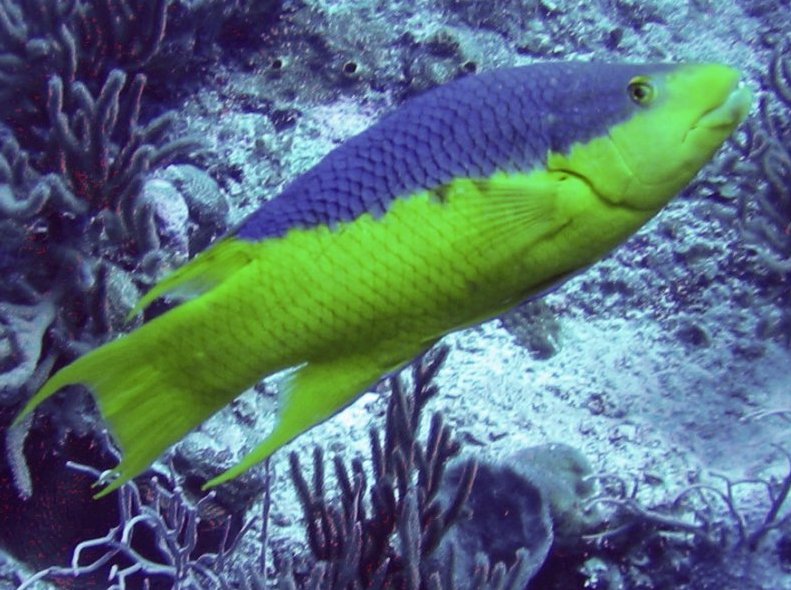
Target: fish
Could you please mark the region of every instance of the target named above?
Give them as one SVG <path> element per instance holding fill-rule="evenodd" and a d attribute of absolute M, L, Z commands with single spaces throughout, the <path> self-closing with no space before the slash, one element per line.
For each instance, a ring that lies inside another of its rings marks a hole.
<path fill-rule="evenodd" d="M 90 388 L 122 456 L 97 498 L 105 496 L 145 470 L 170 447 L 261 379 L 286 370 L 274 427 L 240 462 L 205 483 L 206 490 L 239 476 L 309 429 L 333 416 L 388 374 L 397 371 L 449 333 L 487 321 L 591 266 L 653 218 L 706 164 L 750 111 L 751 94 L 737 69 L 718 63 L 615 64 L 587 62 L 546 62 L 487 71 L 453 81 L 411 99 L 366 130 L 337 147 L 224 236 L 152 288 L 133 311 L 136 315 L 160 297 L 180 298 L 173 308 L 57 370 L 20 411 L 20 419 L 65 386 L 79 384 Z"/>

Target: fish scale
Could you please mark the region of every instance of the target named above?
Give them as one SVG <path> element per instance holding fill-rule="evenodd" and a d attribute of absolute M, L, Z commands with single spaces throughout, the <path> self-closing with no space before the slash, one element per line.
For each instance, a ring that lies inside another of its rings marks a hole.
<path fill-rule="evenodd" d="M 307 430 L 341 410 L 384 375 L 398 369 L 449 332 L 487 320 L 594 263 L 648 221 L 702 167 L 749 110 L 750 94 L 738 87 L 739 72 L 722 65 L 626 65 L 549 63 L 494 71 L 456 81 L 409 102 L 366 131 L 337 148 L 215 244 L 159 283 L 140 300 L 135 313 L 163 295 L 189 298 L 123 337 L 105 344 L 56 372 L 24 407 L 21 417 L 65 385 L 83 383 L 91 389 L 123 455 L 113 480 L 98 495 L 106 495 L 148 467 L 165 450 L 260 379 L 287 368 L 275 426 L 240 462 L 205 484 L 210 487 L 234 478 Z"/>
<path fill-rule="evenodd" d="M 370 200 L 383 200 L 385 206 L 396 199 L 432 185 L 449 182 L 459 174 L 474 170 L 484 177 L 492 174 L 499 163 L 513 170 L 524 170 L 534 161 L 544 156 L 541 146 L 547 142 L 538 136 L 525 147 L 510 140 L 514 137 L 534 137 L 527 127 L 532 123 L 526 115 L 538 110 L 531 96 L 548 84 L 545 78 L 556 75 L 555 68 L 575 70 L 580 64 L 543 64 L 529 69 L 531 76 L 525 76 L 525 68 L 503 69 L 460 80 L 449 90 L 445 87 L 416 99 L 401 109 L 397 119 L 387 117 L 378 125 L 339 147 L 313 169 L 295 181 L 276 199 L 265 205 L 242 225 L 237 232 L 240 237 L 255 239 L 281 235 L 293 227 L 311 227 L 315 221 L 294 214 L 297 204 L 315 201 L 321 195 L 347 203 L 350 208 L 347 218 L 335 219 L 321 210 L 320 204 L 310 210 L 317 213 L 321 223 L 348 221 L 371 209 Z M 370 159 L 387 162 L 387 179 L 396 181 L 385 189 L 373 184 L 373 177 L 357 175 L 355 167 Z M 391 142 L 399 148 L 412 178 L 395 173 L 393 159 L 385 157 Z M 337 184 L 351 175 L 362 184 L 362 191 L 348 193 Z M 486 142 L 480 145 L 470 144 L 470 138 L 485 136 Z M 615 121 L 623 114 L 614 110 L 608 116 Z M 501 80 L 512 80 L 508 85 Z"/>

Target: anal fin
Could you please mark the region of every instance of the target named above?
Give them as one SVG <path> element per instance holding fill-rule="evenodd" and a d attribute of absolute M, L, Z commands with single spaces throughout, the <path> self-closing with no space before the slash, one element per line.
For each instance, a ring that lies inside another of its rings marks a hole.
<path fill-rule="evenodd" d="M 394 362 L 382 361 L 382 356 L 375 354 L 356 354 L 317 362 L 309 362 L 300 368 L 291 376 L 283 394 L 276 424 L 266 439 L 234 466 L 206 483 L 204 489 L 215 487 L 236 477 L 273 454 L 277 450 L 302 433 L 317 425 L 348 406 L 385 374 L 409 361 L 415 355 L 408 355 L 402 360 Z"/>

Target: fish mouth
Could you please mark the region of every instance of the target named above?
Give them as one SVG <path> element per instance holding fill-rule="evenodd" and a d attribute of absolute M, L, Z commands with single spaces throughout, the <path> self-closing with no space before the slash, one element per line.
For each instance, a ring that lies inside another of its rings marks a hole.
<path fill-rule="evenodd" d="M 736 80 L 728 96 L 722 103 L 703 114 L 691 128 L 690 132 L 699 129 L 713 130 L 730 129 L 742 122 L 749 114 L 752 102 L 752 92 L 742 81 Z"/>

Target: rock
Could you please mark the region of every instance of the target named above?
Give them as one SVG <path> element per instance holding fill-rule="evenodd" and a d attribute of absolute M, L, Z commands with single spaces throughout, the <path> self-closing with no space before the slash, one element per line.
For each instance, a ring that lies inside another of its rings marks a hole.
<path fill-rule="evenodd" d="M 508 566 L 514 564 L 517 550 L 526 549 L 530 565 L 524 572 L 524 579 L 512 587 L 524 587 L 545 561 L 553 540 L 553 534 L 548 503 L 539 487 L 510 467 L 491 463 L 482 463 L 479 467 L 466 507 L 471 510 L 471 517 L 456 524 L 445 537 L 436 554 L 439 563 L 450 563 L 450 551 L 454 552 L 455 578 L 461 580 L 469 578 L 476 565 L 478 556 L 482 553 L 486 555 L 491 563 L 503 562 Z M 446 474 L 440 494 L 445 505 L 450 501 L 458 486 L 464 465 L 456 464 Z"/>
<path fill-rule="evenodd" d="M 189 212 L 187 204 L 180 191 L 169 181 L 157 177 L 146 181 L 141 196 L 142 203 L 150 203 L 152 207 L 156 229 L 162 245 L 170 252 L 186 259 L 189 252 L 189 243 L 188 226 Z"/>
<path fill-rule="evenodd" d="M 526 348 L 534 359 L 541 360 L 549 359 L 559 351 L 561 326 L 549 306 L 543 300 L 536 300 L 527 302 L 501 316 L 500 320 L 504 328 L 513 335 L 518 344 Z"/>
<path fill-rule="evenodd" d="M 127 316 L 137 303 L 140 297 L 140 293 L 129 273 L 114 265 L 107 263 L 105 279 L 107 319 L 108 326 L 111 332 L 118 333 L 128 330 L 129 326 Z"/>
<path fill-rule="evenodd" d="M 199 431 L 191 434 L 176 446 L 173 455 L 173 464 L 177 471 L 185 477 L 185 487 L 198 494 L 202 485 L 222 471 L 235 465 L 240 457 L 236 457 L 223 443 L 228 441 L 217 441 L 203 432 Z M 265 478 L 262 469 L 252 469 L 226 483 L 216 489 L 216 500 L 234 514 L 243 514 L 265 489 Z M 232 427 L 228 430 L 233 432 L 237 429 Z"/>
<path fill-rule="evenodd" d="M 217 236 L 225 232 L 230 208 L 228 201 L 218 184 L 208 173 L 201 169 L 191 165 L 171 165 L 162 173 L 162 177 L 173 183 L 186 203 L 190 218 L 196 223 L 197 227 L 190 237 L 190 248 L 193 253 L 202 250 Z"/>
<path fill-rule="evenodd" d="M 562 546 L 573 546 L 579 543 L 580 536 L 595 525 L 598 521 L 598 515 L 585 512 L 583 504 L 593 495 L 595 488 L 594 483 L 587 479 L 594 471 L 583 453 L 570 446 L 558 442 L 521 449 L 507 459 L 508 465 L 540 489 L 547 501 L 552 520 L 555 539 L 555 543 Z"/>

